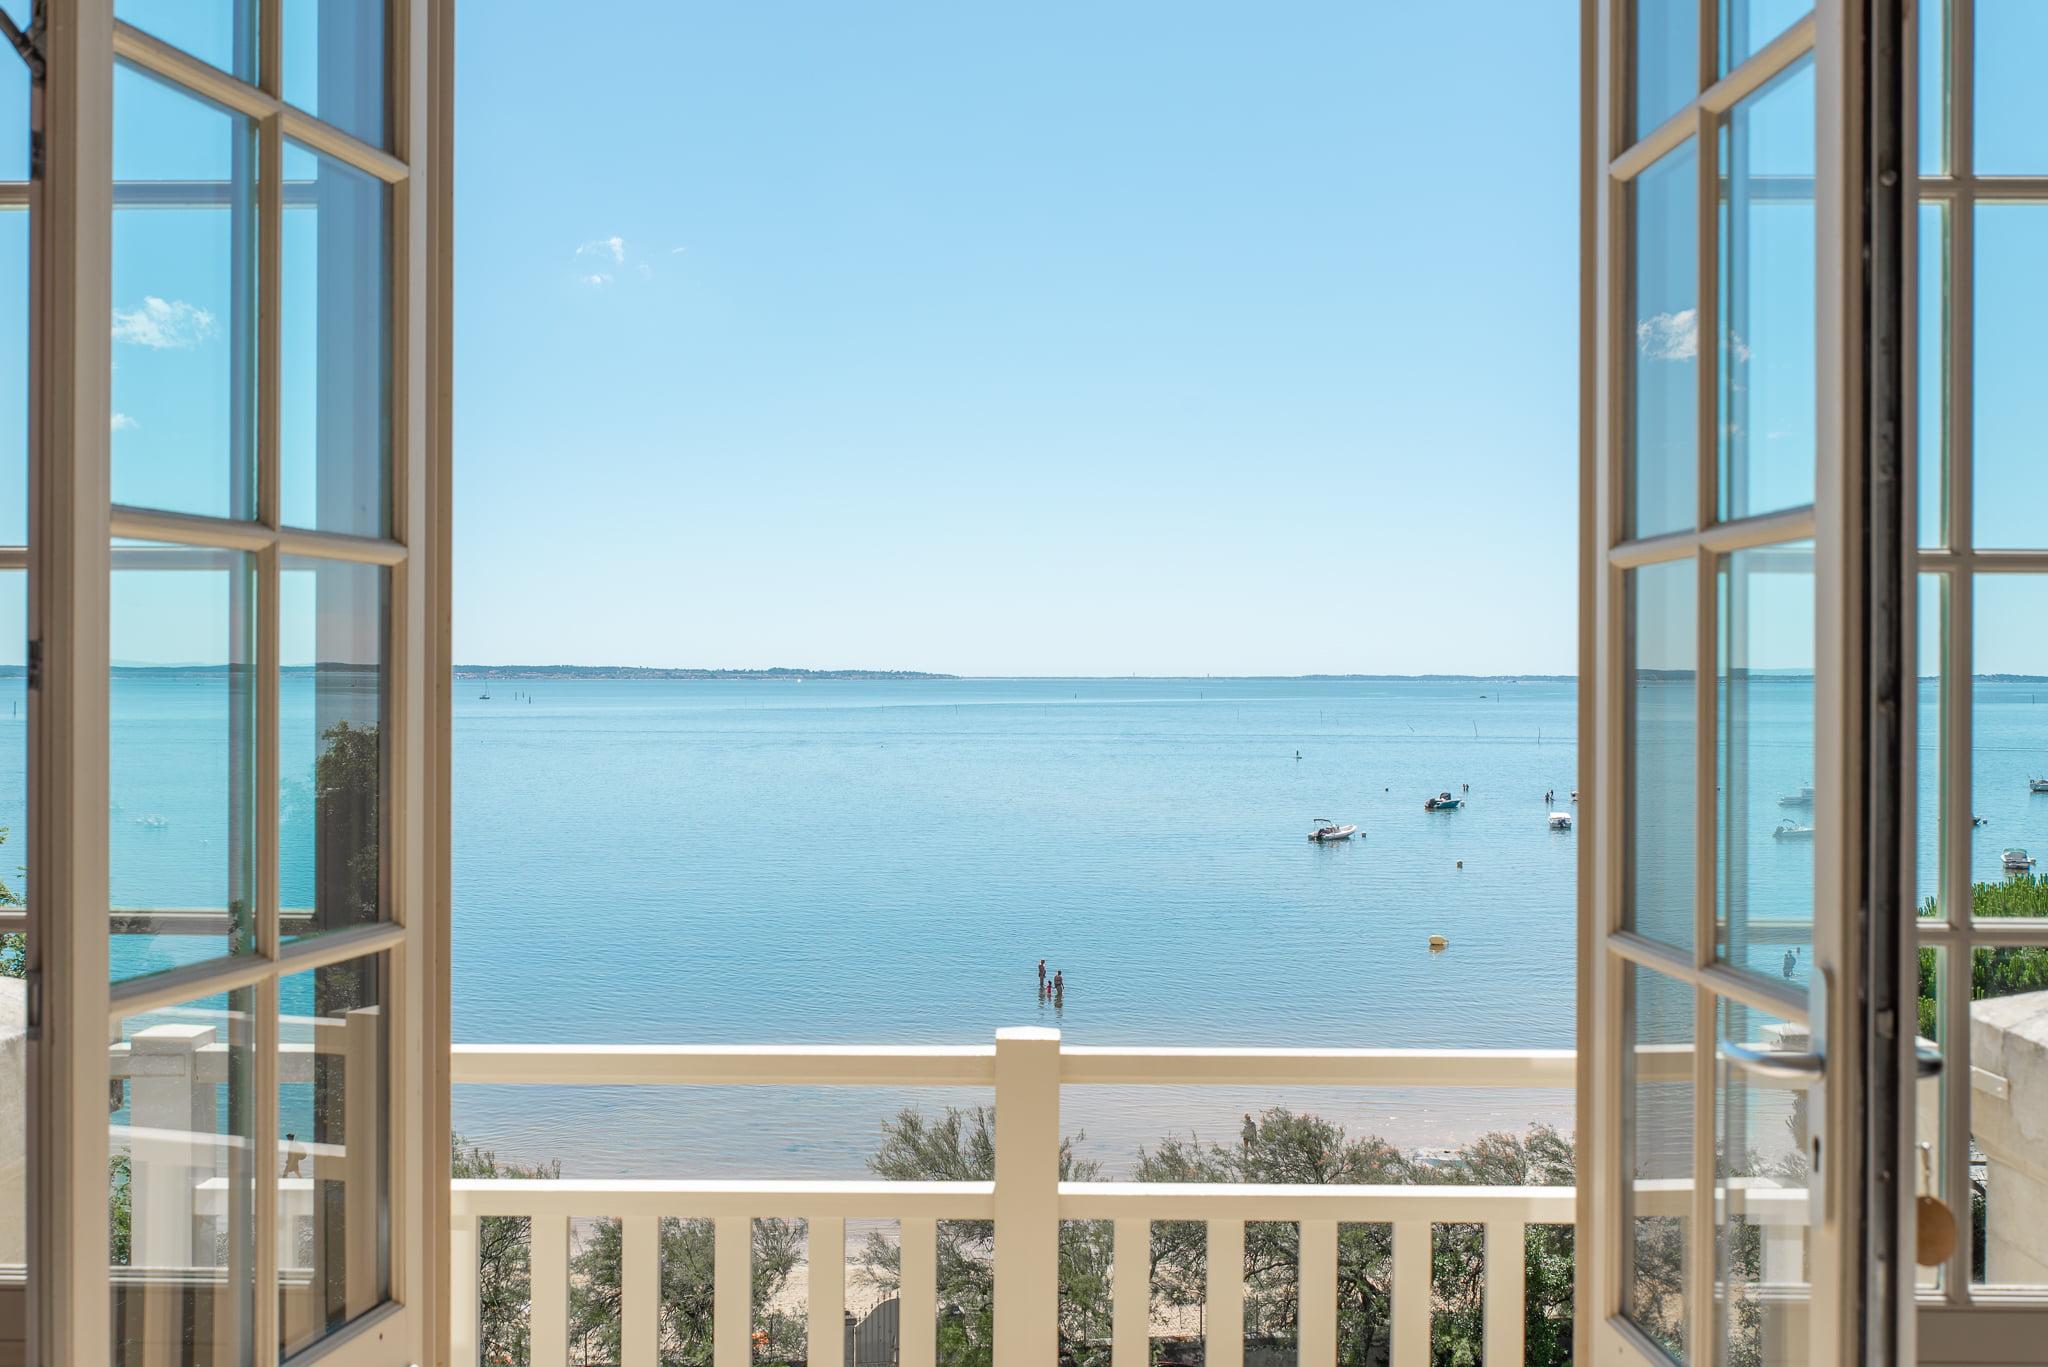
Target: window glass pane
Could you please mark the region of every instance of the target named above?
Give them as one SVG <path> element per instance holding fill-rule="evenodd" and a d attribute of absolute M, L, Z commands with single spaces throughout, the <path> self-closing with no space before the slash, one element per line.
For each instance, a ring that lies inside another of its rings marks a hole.
<path fill-rule="evenodd" d="M 1815 380 L 1814 80 L 1812 59 L 1808 56 L 1734 107 L 1722 129 L 1720 381 L 1721 513 L 1730 519 L 1809 504 L 1814 498 Z"/>
<path fill-rule="evenodd" d="M 1972 166 L 1979 175 L 2037 174 L 2048 170 L 2048 145 L 2041 133 L 2048 124 L 2048 84 L 2040 79 L 2040 55 L 2048 46 L 2048 7 L 2037 0 L 1976 0 Z"/>
<path fill-rule="evenodd" d="M 1634 335 L 1632 448 L 1629 461 L 1631 536 L 1644 536 L 1692 527 L 1696 521 L 1697 307 L 1697 153 L 1690 141 L 1639 175 L 1632 188 L 1634 248 L 1633 321 Z"/>
<path fill-rule="evenodd" d="M 115 0 L 115 17 L 145 31 L 185 53 L 253 84 L 257 83 L 259 0 Z"/>
<path fill-rule="evenodd" d="M 216 956 L 251 952 L 251 893 L 254 883 L 251 800 L 254 713 L 252 679 L 255 585 L 248 555 L 234 552 L 133 544 L 114 547 L 110 591 L 110 890 L 112 913 L 111 973 L 117 981 Z"/>
<path fill-rule="evenodd" d="M 283 94 L 289 102 L 373 145 L 383 146 L 386 139 L 386 7 L 382 0 L 282 0 Z"/>
<path fill-rule="evenodd" d="M 1972 912 L 1977 917 L 2048 914 L 2048 890 L 2034 876 L 2048 829 L 2048 646 L 2037 627 L 2048 620 L 2048 576 L 1991 574 L 1974 577 L 1971 714 Z"/>
<path fill-rule="evenodd" d="M 1922 916 L 1939 916 L 1942 909 L 1942 871 L 1945 861 L 1942 843 L 1944 771 L 1941 723 L 1941 703 L 1945 668 L 1947 629 L 1947 577 L 1939 574 L 1921 574 L 1919 578 L 1917 612 L 1917 661 L 1918 689 L 1916 740 L 1916 903 Z"/>
<path fill-rule="evenodd" d="M 1625 981 L 1631 1048 L 1624 1053 L 1624 1093 L 1634 1104 L 1624 1106 L 1625 1145 L 1631 1182 L 1626 1192 L 1631 1252 L 1624 1262 L 1623 1310 L 1677 1361 L 1686 1361 L 1692 1188 L 1694 1091 L 1692 1082 L 1694 991 L 1690 986 L 1637 965 L 1627 967 Z"/>
<path fill-rule="evenodd" d="M 1948 381 L 1948 211 L 1945 204 L 1927 201 L 1918 209 L 1917 286 L 1917 418 L 1916 427 L 1919 497 L 1919 534 L 1921 545 L 1935 547 L 1947 545 L 1946 512 L 1947 503 L 1949 386 Z"/>
<path fill-rule="evenodd" d="M 278 1080 L 278 1262 L 281 1286 L 280 1353 L 288 1357 L 382 1303 L 389 1295 L 387 1108 L 387 1031 L 382 958 L 371 956 L 281 978 Z"/>
<path fill-rule="evenodd" d="M 252 988 L 122 1019 L 110 1053 L 109 1200 L 112 1360 L 116 1367 L 154 1367 L 171 1362 L 191 1367 L 240 1367 L 249 1360 L 253 1299 L 254 1176 L 249 1162 L 253 1095 L 251 1044 Z"/>
<path fill-rule="evenodd" d="M 2048 307 L 2048 273 L 2040 265 L 2048 256 L 2048 204 L 1978 204 L 1975 216 L 1975 303 L 1973 323 L 1973 539 L 1980 548 L 2048 547 L 2048 522 L 2039 513 L 2048 503 L 2048 460 L 2042 459 L 2041 433 L 2048 430 L 2048 387 L 2039 382 L 2045 356 L 2040 321 Z"/>
<path fill-rule="evenodd" d="M 1717 834 L 1718 956 L 1723 962 L 1767 976 L 1805 983 L 1811 958 L 1815 803 L 1814 588 L 1812 546 L 1804 544 L 1741 551 L 1723 559 L 1718 578 L 1720 613 L 1717 727 L 1718 771 Z"/>
<path fill-rule="evenodd" d="M 0 364 L 6 368 L 0 371 L 0 544 L 26 545 L 27 464 L 29 224 L 26 209 L 0 210 Z"/>
<path fill-rule="evenodd" d="M 1972 1282 L 2043 1287 L 2048 1281 L 2048 1143 L 2043 1140 L 2043 1118 L 2048 1115 L 2048 946 L 1977 948 L 1973 954 L 1969 1034 L 1971 1089 Z M 2047 889 L 2030 878 L 2038 907 Z"/>
<path fill-rule="evenodd" d="M 1917 951 L 1917 1015 L 1916 1048 L 1922 1052 L 1937 1051 L 1944 1056 L 1944 1066 L 1937 1076 L 1920 1078 L 1915 1089 L 1915 1153 L 1908 1158 L 1915 1195 L 1936 1197 L 1946 1202 L 1952 1213 L 1959 1208 L 1955 1197 L 1948 1189 L 1947 1171 L 1943 1163 L 1944 1105 L 1951 1104 L 1944 1086 L 1949 1075 L 1949 1047 L 1943 1007 L 1947 995 L 1945 984 L 1949 967 L 1948 950 L 1924 946 Z M 1935 1288 L 1945 1283 L 1943 1266 L 1917 1268 L 1916 1285 Z M 1964 1227 L 1959 1220 L 1955 1230 L 1959 1237 Z"/>
<path fill-rule="evenodd" d="M 1808 1362 L 1808 1224 L 1809 1218 L 1808 1097 L 1804 1090 L 1722 1061 L 1718 1063 L 1716 1189 L 1721 1329 L 1728 1363 L 1793 1366 Z M 1720 1008 L 1722 1038 L 1750 1049 L 1772 1052 L 1804 1052 L 1811 1046 L 1807 1030 L 1742 1004 L 1723 999 Z"/>
<path fill-rule="evenodd" d="M 1918 162 L 1921 174 L 1944 174 L 1951 166 L 1947 143 L 1950 124 L 1948 116 L 1947 47 L 1948 6 L 1945 0 L 1920 0 L 1918 15 Z"/>
<path fill-rule="evenodd" d="M 0 1288 L 0 1297 L 26 1295 L 26 1211 L 25 1162 L 27 1135 L 26 1049 L 26 962 L 24 850 L 26 805 L 25 650 L 26 574 L 15 570 L 0 575 Z M 4 1357 L 11 1330 L 0 1322 L 0 1357 Z"/>
<path fill-rule="evenodd" d="M 1637 138 L 1656 128 L 1698 93 L 1699 60 L 1697 0 L 1635 0 L 1635 125 Z"/>
<path fill-rule="evenodd" d="M 1726 75 L 1807 14 L 1813 6 L 1805 0 L 1721 0 L 1720 71 Z"/>
<path fill-rule="evenodd" d="M 1685 948 L 1693 944 L 1695 868 L 1695 729 L 1697 618 L 1694 563 L 1689 560 L 1645 567 L 1629 573 L 1630 656 L 1627 689 L 1630 791 L 1627 859 L 1629 868 L 1624 924 L 1641 933 Z"/>
<path fill-rule="evenodd" d="M 289 525 L 379 536 L 389 530 L 386 465 L 389 453 L 389 327 L 387 231 L 390 192 L 383 182 L 287 141 L 283 160 L 287 194 L 282 249 L 281 497 L 283 521 Z"/>
<path fill-rule="evenodd" d="M 254 403 L 256 219 L 255 188 L 256 148 L 253 123 L 123 66 L 115 75 L 112 364 L 112 496 L 116 503 L 224 517 L 254 516 Z"/>
<path fill-rule="evenodd" d="M 284 556 L 280 568 L 280 665 L 279 808 L 282 938 L 289 940 L 378 920 L 382 903 L 381 818 L 385 756 L 382 661 L 388 569 Z"/>

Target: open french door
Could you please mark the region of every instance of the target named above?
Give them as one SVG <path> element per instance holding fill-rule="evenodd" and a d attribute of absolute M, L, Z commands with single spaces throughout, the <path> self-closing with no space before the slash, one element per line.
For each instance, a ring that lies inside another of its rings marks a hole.
<path fill-rule="evenodd" d="M 1890 1237 L 1866 1192 L 1867 1044 L 1863 905 L 1873 790 L 1867 737 L 1865 355 L 1864 4 L 1699 0 L 1587 0 L 1586 225 L 1582 627 L 1582 828 L 1581 1321 L 1597 1362 L 1823 1364 L 1885 1360 L 1870 1336 L 1869 1237 Z"/>
<path fill-rule="evenodd" d="M 438 1360 L 446 1277 L 447 137 L 450 6 L 430 0 L 229 0 L 205 6 L 38 0 L 18 44 L 33 73 L 34 172 L 26 188 L 31 256 L 26 912 L 28 1177 L 26 1361 L 33 1367 L 426 1363 Z"/>

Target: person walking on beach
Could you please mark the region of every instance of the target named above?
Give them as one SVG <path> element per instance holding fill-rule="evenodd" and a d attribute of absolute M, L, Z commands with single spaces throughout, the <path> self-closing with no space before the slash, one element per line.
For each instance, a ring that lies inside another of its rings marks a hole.
<path fill-rule="evenodd" d="M 1247 1150 L 1252 1149 L 1257 1137 L 1257 1126 L 1250 1113 L 1244 1114 L 1241 1138 L 1243 1148 Z"/>

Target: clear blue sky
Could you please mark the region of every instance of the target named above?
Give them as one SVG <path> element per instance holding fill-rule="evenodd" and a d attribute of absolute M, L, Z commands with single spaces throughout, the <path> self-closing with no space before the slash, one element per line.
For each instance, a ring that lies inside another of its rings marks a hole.
<path fill-rule="evenodd" d="M 463 8 L 458 44 L 456 656 L 467 661 L 910 668 L 975 674 L 1572 670 L 1574 665 L 1577 17 L 1552 4 L 1174 3 L 616 3 L 567 23 L 559 4 L 496 0 Z"/>

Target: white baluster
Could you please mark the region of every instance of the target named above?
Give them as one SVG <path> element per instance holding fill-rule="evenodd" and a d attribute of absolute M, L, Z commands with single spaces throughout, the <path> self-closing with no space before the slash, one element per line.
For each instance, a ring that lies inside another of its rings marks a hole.
<path fill-rule="evenodd" d="M 1432 1223 L 1426 1220 L 1402 1220 L 1393 1222 L 1392 1367 L 1427 1367 L 1430 1362 L 1432 1303 Z"/>
<path fill-rule="evenodd" d="M 1243 1287 L 1245 1231 L 1242 1221 L 1215 1217 L 1207 1222 L 1207 1263 L 1205 1367 L 1242 1367 L 1244 1355 L 1244 1318 Z"/>
<path fill-rule="evenodd" d="M 751 1360 L 752 1218 L 741 1216 L 722 1216 L 715 1219 L 714 1288 L 714 1362 L 717 1367 L 747 1367 Z"/>
<path fill-rule="evenodd" d="M 1485 1360 L 1489 1363 L 1522 1363 L 1525 1353 L 1526 1226 L 1518 1221 L 1497 1220 L 1486 1224 L 1484 1328 Z"/>
<path fill-rule="evenodd" d="M 929 1218 L 905 1218 L 900 1221 L 899 1367 L 935 1367 L 936 1295 L 936 1222 Z"/>
<path fill-rule="evenodd" d="M 1337 1358 L 1337 1274 L 1338 1224 L 1330 1220 L 1306 1220 L 1300 1223 L 1298 1272 L 1299 1300 L 1298 1361 L 1301 1367 L 1335 1367 Z"/>
<path fill-rule="evenodd" d="M 566 1367 L 569 1349 L 569 1261 L 570 1221 L 568 1215 L 532 1215 L 530 1223 L 530 1360 L 534 1367 Z"/>
<path fill-rule="evenodd" d="M 808 1367 L 844 1367 L 845 1257 L 845 1223 L 843 1218 L 812 1218 L 807 1223 L 808 1327 Z"/>
<path fill-rule="evenodd" d="M 453 1217 L 450 1240 L 451 1268 L 450 1293 L 450 1367 L 479 1367 L 478 1218 L 472 1215 L 457 1214 Z"/>
<path fill-rule="evenodd" d="M 1060 1035 L 1057 1030 L 1025 1027 L 998 1030 L 996 1038 L 995 1132 L 995 1267 L 994 1306 L 996 1367 L 1054 1367 L 1058 1344 Z"/>
<path fill-rule="evenodd" d="M 659 1301 L 659 1216 L 627 1216 L 622 1219 L 621 1367 L 657 1367 L 657 1340 Z"/>
<path fill-rule="evenodd" d="M 1114 1223 L 1113 1306 L 1113 1367 L 1149 1367 L 1151 1270 L 1150 1261 L 1151 1220 L 1142 1218 L 1120 1218 Z"/>

